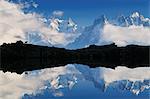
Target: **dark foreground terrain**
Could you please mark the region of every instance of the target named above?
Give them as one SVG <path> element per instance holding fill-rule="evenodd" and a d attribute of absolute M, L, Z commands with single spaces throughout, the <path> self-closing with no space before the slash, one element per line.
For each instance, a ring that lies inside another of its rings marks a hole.
<path fill-rule="evenodd" d="M 74 50 L 67 50 L 69 49 L 50 47 L 33 45 L 29 44 L 24 44 L 23 42 L 19 41 L 18 42 L 9 44 L 5 44 L 1 45 L 0 49 L 1 53 L 0 69 L 4 71 L 8 71 L 20 73 L 27 71 L 39 69 L 55 67 L 59 66 L 63 66 L 67 64 L 74 64 L 72 63 L 88 65 L 93 68 L 96 67 L 100 66 L 104 66 L 110 68 L 114 68 L 117 66 L 126 66 L 130 68 L 140 67 L 145 66 L 149 66 L 149 50 L 150 46 L 143 46 L 131 45 L 124 47 L 117 47 L 117 46 L 113 44 L 101 46 L 92 45 L 86 48 Z"/>

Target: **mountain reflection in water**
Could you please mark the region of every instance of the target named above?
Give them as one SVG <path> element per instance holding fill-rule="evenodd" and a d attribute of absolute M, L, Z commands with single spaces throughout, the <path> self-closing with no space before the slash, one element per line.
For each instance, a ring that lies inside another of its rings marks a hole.
<path fill-rule="evenodd" d="M 24 99 L 75 99 L 79 99 L 83 98 L 88 99 L 99 99 L 99 97 L 109 99 L 126 99 L 124 98 L 133 99 L 148 99 L 150 88 L 149 81 L 150 83 L 150 67 L 138 67 L 133 69 L 125 67 L 126 66 L 118 66 L 114 69 L 102 67 L 90 68 L 90 67 L 86 65 L 76 64 L 69 64 L 67 65 L 58 67 L 42 69 L 40 70 L 28 71 L 24 72 L 21 74 L 12 73 L 8 72 L 4 73 L 5 72 L 0 71 L 1 78 L 0 79 L 0 94 L 1 92 L 0 98 L 6 97 L 10 97 L 15 99 L 21 97 Z M 10 90 L 5 90 L 6 86 Z"/>

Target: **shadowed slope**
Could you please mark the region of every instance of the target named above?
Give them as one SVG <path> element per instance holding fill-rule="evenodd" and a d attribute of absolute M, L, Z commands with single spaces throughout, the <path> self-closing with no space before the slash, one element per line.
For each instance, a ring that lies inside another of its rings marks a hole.
<path fill-rule="evenodd" d="M 18 73 L 22 73 L 24 71 L 34 70 L 36 69 L 49 68 L 54 67 L 63 66 L 67 64 L 73 64 L 73 63 L 89 65 L 90 67 L 95 68 L 93 67 L 104 66 L 110 68 L 114 68 L 117 66 L 126 66 L 130 68 L 140 67 L 145 66 L 149 66 L 149 46 L 143 46 L 131 45 L 124 47 L 117 47 L 117 46 L 113 44 L 101 46 L 92 45 L 86 48 L 74 50 L 67 50 L 69 49 L 50 47 L 33 45 L 29 44 L 24 44 L 23 42 L 19 41 L 18 42 L 10 44 L 5 44 L 1 45 L 1 69 L 4 71 L 13 71 Z"/>

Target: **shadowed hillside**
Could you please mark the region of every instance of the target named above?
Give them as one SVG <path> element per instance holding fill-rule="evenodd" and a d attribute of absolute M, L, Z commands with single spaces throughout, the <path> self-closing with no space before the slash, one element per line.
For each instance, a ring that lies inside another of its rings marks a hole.
<path fill-rule="evenodd" d="M 33 45 L 29 44 L 24 44 L 23 42 L 19 41 L 18 42 L 9 44 L 5 44 L 1 45 L 1 69 L 4 71 L 10 71 L 14 72 L 21 73 L 24 71 L 26 71 L 38 69 L 55 67 L 59 66 L 63 66 L 67 64 L 74 64 L 72 63 L 88 65 L 93 68 L 95 67 L 104 66 L 110 68 L 114 68 L 117 66 L 121 65 L 126 66 L 132 68 L 144 66 L 149 66 L 149 46 L 143 46 L 131 45 L 124 47 L 117 47 L 117 46 L 113 44 L 101 46 L 92 45 L 86 48 L 74 50 L 67 50 L 69 49 L 50 47 Z"/>

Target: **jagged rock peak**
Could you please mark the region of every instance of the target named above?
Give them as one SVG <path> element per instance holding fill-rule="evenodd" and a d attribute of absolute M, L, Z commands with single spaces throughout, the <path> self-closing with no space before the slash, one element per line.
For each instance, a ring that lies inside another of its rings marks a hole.
<path fill-rule="evenodd" d="M 108 21 L 105 15 L 101 15 L 101 16 L 94 20 L 94 25 L 102 24 L 103 25 L 107 23 Z"/>

